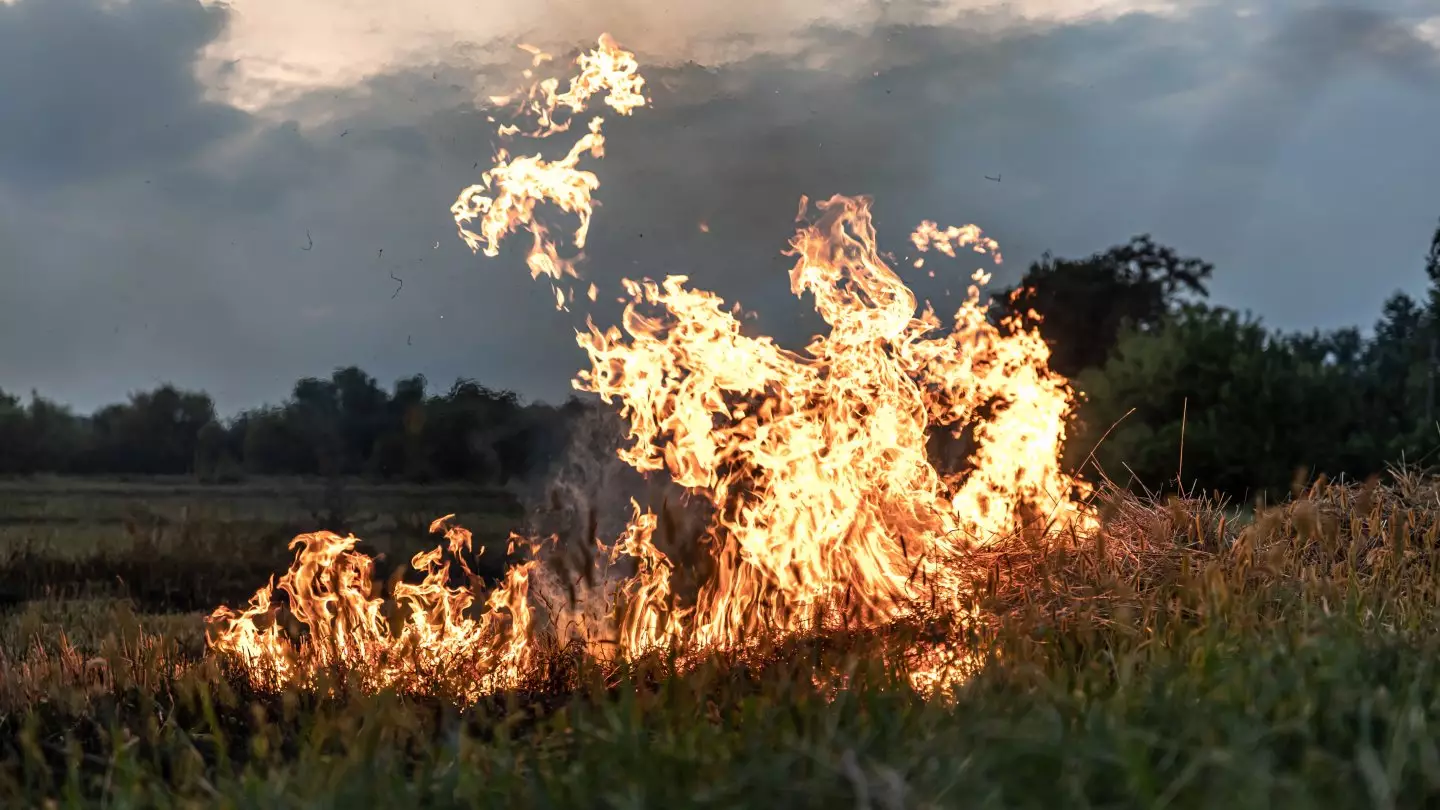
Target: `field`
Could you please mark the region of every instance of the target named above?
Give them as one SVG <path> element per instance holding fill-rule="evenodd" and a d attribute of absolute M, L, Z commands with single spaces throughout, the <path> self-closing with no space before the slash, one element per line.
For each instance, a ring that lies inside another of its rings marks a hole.
<path fill-rule="evenodd" d="M 522 517 L 512 497 L 457 487 L 327 487 L 293 481 L 206 487 L 182 481 L 109 482 L 37 481 L 0 484 L 0 802 L 5 806 L 448 807 L 1414 807 L 1440 801 L 1440 638 L 1434 629 L 1440 597 L 1440 484 L 1401 474 L 1372 487 L 1320 485 L 1250 519 L 1202 501 L 1145 502 L 1108 494 L 1103 532 L 1042 545 L 1017 540 L 987 553 L 983 621 L 959 629 L 925 622 L 873 632 L 765 642 L 742 656 L 717 656 L 677 673 L 664 659 L 599 668 L 561 649 L 527 687 L 462 711 L 433 696 L 260 694 L 223 663 L 204 658 L 203 616 L 220 603 L 236 605 L 289 563 L 289 538 L 319 528 L 349 528 L 392 561 L 434 544 L 426 529 L 430 519 L 455 511 L 499 567 L 507 533 Z M 948 694 L 921 696 L 910 688 L 894 654 L 937 632 L 967 639 L 980 656 L 980 670 Z"/>

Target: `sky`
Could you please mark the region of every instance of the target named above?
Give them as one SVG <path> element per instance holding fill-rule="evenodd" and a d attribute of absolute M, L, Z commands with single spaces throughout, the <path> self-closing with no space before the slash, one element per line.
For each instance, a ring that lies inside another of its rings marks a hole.
<path fill-rule="evenodd" d="M 923 219 L 982 226 L 1006 255 L 994 284 L 1012 283 L 1043 251 L 1078 258 L 1143 234 L 1217 265 L 1211 298 L 1287 330 L 1371 324 L 1391 292 L 1424 290 L 1423 257 L 1440 215 L 1440 19 L 1431 0 L 1373 0 L 1355 7 L 1294 0 L 747 0 L 668 2 L 433 0 L 0 0 L 0 390 L 39 393 L 86 411 L 164 382 L 209 391 L 223 413 L 284 399 L 295 379 L 357 364 L 386 383 L 419 372 L 441 388 L 459 376 L 555 403 L 585 359 L 573 339 L 586 314 L 555 312 L 547 285 L 530 280 L 519 252 L 474 256 L 456 234 L 448 206 L 485 168 L 495 146 L 486 97 L 514 89 L 528 60 L 522 41 L 570 56 L 608 30 L 639 58 L 654 104 L 625 119 L 610 118 L 595 221 L 582 270 L 611 299 L 621 279 L 682 274 L 757 313 L 756 327 L 798 347 L 820 324 L 788 290 L 786 249 L 800 195 L 872 194 L 883 246 L 903 254 L 906 234 Z M 962 294 L 975 262 L 935 263 L 936 279 L 906 269 L 918 294 L 941 308 Z M 617 305 L 594 307 L 597 324 L 614 323 Z"/>

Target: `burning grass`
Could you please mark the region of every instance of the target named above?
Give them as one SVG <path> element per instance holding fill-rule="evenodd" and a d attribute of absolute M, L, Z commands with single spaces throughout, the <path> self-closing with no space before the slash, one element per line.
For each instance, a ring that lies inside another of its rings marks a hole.
<path fill-rule="evenodd" d="M 1246 523 L 1210 501 L 1141 502 L 1117 490 L 1093 492 L 1059 465 L 1074 392 L 1049 369 L 1046 343 L 1017 321 L 993 322 L 976 283 L 948 325 L 918 301 L 878 247 L 868 198 L 832 196 L 791 240 L 791 291 L 811 302 L 829 328 L 797 352 L 741 331 L 738 310 L 681 276 L 626 282 L 621 326 L 576 332 L 590 363 L 573 382 L 615 406 L 628 427 L 616 457 L 639 473 L 661 473 L 705 508 L 690 549 L 704 566 L 679 562 L 667 528 L 685 522 L 637 502 L 618 537 L 598 538 L 593 516 L 573 562 L 537 551 L 489 583 L 474 570 L 472 535 L 441 518 L 444 543 L 384 577 L 354 537 L 320 531 L 295 538 L 295 562 L 240 609 L 220 606 L 210 615 L 205 657 L 123 615 L 91 652 L 63 636 L 5 653 L 0 743 L 9 761 L 0 788 L 21 796 L 129 804 L 523 806 L 761 805 L 858 807 L 1164 805 L 1314 806 L 1415 804 L 1440 791 L 1440 751 L 1428 725 L 1440 720 L 1440 690 L 1433 684 L 1437 490 L 1428 480 L 1400 474 L 1389 487 L 1318 486 Z M 497 149 L 495 163 L 451 207 L 462 239 L 493 257 L 503 237 L 527 229 L 531 276 L 548 278 L 560 310 L 574 304 L 579 257 L 565 257 L 536 211 L 545 202 L 579 218 L 573 247 L 583 250 L 598 181 L 579 161 L 603 156 L 602 118 L 596 115 L 566 155 L 553 161 Z M 541 82 L 518 104 L 536 128 L 500 125 L 501 137 L 563 134 L 597 94 L 620 116 L 648 104 L 634 57 L 603 35 L 563 94 L 556 79 Z M 927 220 L 911 238 L 918 251 L 998 253 L 976 226 L 945 228 Z M 942 473 L 929 451 L 942 433 L 968 445 L 964 470 Z"/>
<path fill-rule="evenodd" d="M 583 537 L 577 565 L 560 565 L 535 540 L 514 536 L 534 553 L 487 593 L 475 587 L 468 530 L 445 525 L 445 543 L 410 560 L 423 583 L 394 582 L 388 600 L 374 591 L 374 559 L 356 550 L 357 538 L 320 531 L 295 538 L 296 559 L 280 579 L 260 587 L 245 606 L 219 605 L 211 616 L 210 648 L 247 668 L 257 687 L 305 687 L 321 672 L 342 668 L 371 689 L 422 690 L 436 671 L 465 673 L 467 703 L 511 687 L 555 646 L 578 640 L 596 660 L 631 661 L 660 649 L 685 662 L 704 652 L 748 647 L 761 635 L 798 636 L 892 626 L 934 615 L 975 617 L 972 553 L 1015 535 L 1092 532 L 1087 486 L 1061 468 L 1060 457 L 1075 394 L 1048 366 L 1049 348 L 1017 318 L 993 319 L 980 291 L 990 274 L 975 269 L 966 299 L 947 321 L 920 302 L 879 246 L 869 197 L 837 195 L 813 203 L 802 196 L 790 249 L 790 292 L 812 305 L 827 326 L 797 351 L 742 329 L 741 308 L 679 276 L 622 281 L 625 306 L 618 325 L 602 329 L 590 318 L 575 339 L 590 361 L 571 382 L 614 407 L 628 425 L 616 456 L 640 474 L 661 474 L 706 508 L 706 520 L 690 548 L 705 566 L 681 566 L 657 540 L 662 516 L 639 502 L 619 535 Z M 635 57 L 603 34 L 596 49 L 578 55 L 567 92 L 555 78 L 538 81 L 517 111 L 535 120 L 534 139 L 567 132 L 578 117 L 589 114 L 587 130 L 561 158 L 515 154 L 501 145 L 478 183 L 464 189 L 451 208 L 460 236 L 474 250 L 495 257 L 505 236 L 528 230 L 530 274 L 551 280 L 560 310 L 573 303 L 578 257 L 564 258 L 555 232 L 538 217 L 542 203 L 577 217 L 572 249 L 583 251 L 600 182 L 580 161 L 604 156 L 603 116 L 585 111 L 600 95 L 615 114 L 628 115 L 649 103 Z M 963 249 L 1001 261 L 997 245 L 973 225 L 945 228 L 926 220 L 911 236 L 915 250 L 957 257 Z M 943 473 L 931 459 L 931 439 L 947 433 L 968 446 L 963 469 Z M 932 650 L 912 676 L 932 685 L 949 680 L 957 660 Z M 279 591 L 299 628 L 278 616 Z M 497 133 L 507 140 L 527 128 L 503 123 Z M 689 593 L 683 576 L 704 568 Z M 550 58 L 534 51 L 535 68 Z"/>
<path fill-rule="evenodd" d="M 1384 486 L 1320 485 L 1247 521 L 1212 501 L 1147 502 L 1105 491 L 1101 531 L 1038 542 L 1017 537 L 989 548 L 976 560 L 985 621 L 953 624 L 921 618 L 884 627 L 756 640 L 744 650 L 682 662 L 655 653 L 620 664 L 593 660 L 574 645 L 549 647 L 511 688 L 459 709 L 452 699 L 466 690 L 463 673 L 435 672 L 428 695 L 369 689 L 353 670 L 318 673 L 323 689 L 264 692 L 228 663 L 200 655 L 196 627 L 109 603 L 41 603 L 8 615 L 0 630 L 0 789 L 8 805 L 39 806 L 47 796 L 63 805 L 388 806 L 407 801 L 425 806 L 804 806 L 935 807 L 1174 806 L 1304 807 L 1417 806 L 1440 794 L 1440 693 L 1433 626 L 1440 603 L 1440 488 L 1432 479 L 1400 474 Z M 979 668 L 949 695 L 922 696 L 907 677 L 907 655 L 937 642 L 968 645 Z"/>

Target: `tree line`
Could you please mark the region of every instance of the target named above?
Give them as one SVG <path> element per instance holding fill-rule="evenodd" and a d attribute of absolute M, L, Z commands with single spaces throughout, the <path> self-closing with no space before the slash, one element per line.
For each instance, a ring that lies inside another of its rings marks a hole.
<path fill-rule="evenodd" d="M 1052 349 L 1052 367 L 1072 380 L 1084 397 L 1067 443 L 1067 463 L 1092 478 L 1102 475 L 1134 490 L 1219 492 L 1235 497 L 1279 496 L 1296 482 L 1322 476 L 1363 480 L 1396 464 L 1428 465 L 1440 447 L 1436 382 L 1440 364 L 1440 231 L 1438 227 L 1418 266 L 1429 286 L 1422 300 L 1397 290 L 1388 298 L 1368 334 L 1358 327 L 1286 333 L 1266 328 L 1255 316 L 1207 303 L 1212 264 L 1180 255 L 1144 236 L 1077 261 L 1043 257 L 996 307 L 998 313 L 1037 327 Z"/>
<path fill-rule="evenodd" d="M 540 403 L 524 404 L 514 392 L 496 390 L 463 378 L 443 392 L 431 392 L 423 375 L 399 379 L 389 391 L 358 367 L 336 369 L 330 377 L 301 379 L 283 404 L 245 411 L 233 419 L 221 420 L 209 395 L 165 384 L 83 417 L 34 393 L 27 403 L 12 395 L 0 394 L 0 476 L 45 473 L 92 475 L 195 475 L 204 480 L 235 480 L 245 475 L 359 476 L 408 481 L 464 480 L 500 485 L 543 469 L 563 448 L 570 419 L 586 406 L 575 399 L 557 407 Z"/>
<path fill-rule="evenodd" d="M 1067 442 L 1067 464 L 1088 477 L 1106 476 L 1125 487 L 1153 491 L 1198 488 L 1244 498 L 1285 492 L 1298 477 L 1368 477 L 1397 462 L 1424 463 L 1440 446 L 1435 373 L 1440 370 L 1440 233 L 1437 227 L 1421 266 L 1430 287 L 1421 300 L 1397 291 L 1386 302 L 1373 327 L 1290 333 L 1271 330 L 1251 315 L 1207 302 L 1213 265 L 1156 243 L 1146 234 L 1079 260 L 1043 255 L 994 306 L 994 318 L 1039 329 L 1052 351 L 1052 368 L 1072 379 L 1083 397 Z M 591 406 L 575 398 L 559 406 L 522 402 L 517 395 L 461 378 L 444 391 L 430 391 L 423 375 L 400 379 L 388 390 L 359 368 L 348 367 L 325 378 L 300 379 L 284 402 L 220 419 L 208 394 L 164 385 L 84 416 L 34 393 L 28 400 L 0 392 L 0 476 L 45 473 L 104 475 L 195 475 L 205 480 L 233 480 L 245 475 L 361 476 L 408 481 L 462 480 L 499 485 L 543 472 L 562 452 L 575 417 Z"/>

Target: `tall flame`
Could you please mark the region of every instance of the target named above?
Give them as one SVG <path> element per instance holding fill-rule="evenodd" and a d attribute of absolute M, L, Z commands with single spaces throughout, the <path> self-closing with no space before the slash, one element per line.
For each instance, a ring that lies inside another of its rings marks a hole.
<path fill-rule="evenodd" d="M 587 134 L 576 142 L 562 159 L 551 162 L 539 154 L 512 156 L 504 147 L 497 151 L 494 167 L 483 174 L 480 183 L 465 188 L 451 208 L 461 238 L 474 251 L 482 251 L 489 257 L 498 256 L 501 240 L 522 227 L 531 231 L 533 241 L 526 260 L 534 279 L 544 274 L 554 281 L 576 276 L 575 259 L 562 258 L 549 232 L 535 217 L 536 206 L 547 201 L 580 218 L 573 236 L 577 250 L 584 248 L 593 211 L 592 193 L 600 186 L 594 173 L 577 167 L 586 153 L 596 158 L 604 157 L 603 117 L 591 117 Z M 558 93 L 558 79 L 548 79 L 535 85 L 519 106 L 520 111 L 536 117 L 537 128 L 523 134 L 537 139 L 568 131 L 573 119 L 593 96 L 606 91 L 605 102 L 621 116 L 645 104 L 644 83 L 633 55 L 620 49 L 609 35 L 601 35 L 597 49 L 581 54 L 576 60 L 580 70 L 565 93 Z M 566 291 L 552 283 L 558 309 L 567 309 Z M 551 57 L 526 45 L 536 67 Z M 502 139 L 523 133 L 517 126 L 500 126 Z M 478 219 L 481 232 L 472 232 L 466 225 Z M 496 97 L 491 101 L 508 102 L 509 97 Z"/>
<path fill-rule="evenodd" d="M 714 569 L 695 595 L 686 595 L 671 579 L 675 564 L 654 542 L 659 518 L 632 501 L 633 518 L 616 542 L 588 549 L 582 578 L 565 575 L 554 544 L 532 543 L 533 554 L 483 600 L 471 586 L 451 586 L 447 550 L 468 576 L 469 533 L 439 520 L 449 542 L 410 561 L 423 582 L 396 585 L 393 610 L 372 591 L 372 561 L 354 550 L 356 539 L 323 532 L 298 537 L 296 562 L 280 580 L 261 589 L 244 611 L 220 607 L 211 616 L 210 648 L 242 661 L 261 686 L 301 683 L 330 667 L 358 670 L 373 685 L 423 687 L 427 675 L 463 665 L 476 674 L 470 699 L 514 681 L 547 641 L 582 640 L 593 650 L 631 656 L 653 648 L 690 649 L 739 645 L 759 632 L 794 632 L 838 622 L 877 626 L 927 610 L 963 611 L 972 571 L 965 552 L 1013 532 L 1090 524 L 1080 487 L 1058 464 L 1072 395 L 1066 381 L 1049 370 L 1045 342 L 1018 322 L 992 323 L 979 291 L 989 276 L 979 270 L 949 329 L 880 256 L 868 198 L 837 196 L 813 205 L 801 199 L 802 223 L 790 245 L 792 293 L 809 298 L 830 329 L 797 352 L 742 332 L 739 312 L 682 276 L 623 282 L 628 300 L 619 326 L 602 330 L 591 321 L 576 339 L 590 360 L 573 385 L 617 406 L 630 428 L 620 458 L 641 472 L 663 471 L 713 508 L 701 541 Z M 576 167 L 582 153 L 601 154 L 599 117 L 562 160 L 497 156 L 496 165 L 452 207 L 462 238 L 493 257 L 506 234 L 531 230 L 531 276 L 579 277 L 534 215 L 545 200 L 581 217 L 575 240 L 582 247 L 598 179 Z M 520 107 L 537 118 L 540 137 L 566 131 L 554 112 L 577 114 L 599 92 L 622 115 L 644 104 L 636 62 L 607 36 L 577 61 L 581 73 L 561 95 L 552 79 L 532 90 Z M 927 220 L 911 237 L 916 249 L 954 255 L 961 246 L 999 258 L 998 246 L 974 226 L 944 228 Z M 941 473 L 926 452 L 931 436 L 943 431 L 969 442 L 969 466 L 959 473 Z M 932 654 L 914 682 L 928 685 L 961 663 L 952 652 Z M 291 613 L 309 634 L 293 638 L 275 619 L 274 588 L 287 592 Z M 479 218 L 480 236 L 465 228 Z"/>

